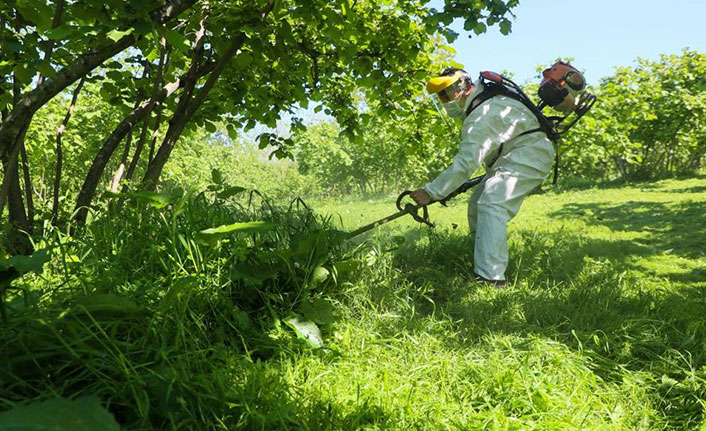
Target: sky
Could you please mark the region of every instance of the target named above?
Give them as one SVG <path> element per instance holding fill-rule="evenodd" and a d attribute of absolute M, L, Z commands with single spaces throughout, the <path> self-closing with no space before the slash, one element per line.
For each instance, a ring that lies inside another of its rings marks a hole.
<path fill-rule="evenodd" d="M 637 57 L 658 61 L 660 54 L 678 54 L 686 47 L 706 53 L 706 0 L 676 0 L 671 2 L 651 0 L 522 0 L 514 10 L 512 32 L 507 36 L 502 35 L 497 26 L 490 27 L 486 33 L 468 38 L 469 32 L 463 30 L 462 22 L 455 22 L 451 27 L 461 35 L 452 45 L 456 52 L 455 60 L 474 76 L 481 70 L 514 72 L 513 79 L 520 84 L 537 80 L 536 65 L 552 63 L 557 57 L 574 57 L 573 65 L 584 71 L 588 84 L 597 84 L 601 78 L 613 75 L 615 66 L 633 66 Z"/>

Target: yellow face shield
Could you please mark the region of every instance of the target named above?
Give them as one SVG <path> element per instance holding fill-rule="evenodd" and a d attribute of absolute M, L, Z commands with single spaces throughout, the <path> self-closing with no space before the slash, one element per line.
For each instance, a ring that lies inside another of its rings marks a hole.
<path fill-rule="evenodd" d="M 432 78 L 428 81 L 426 87 L 429 94 L 436 94 L 442 103 L 446 103 L 456 99 L 465 88 L 465 82 L 462 78 L 464 74 L 460 71 L 457 72 L 449 76 L 443 76 Z"/>
<path fill-rule="evenodd" d="M 447 88 L 458 81 L 461 76 L 461 72 L 457 71 L 454 75 L 446 76 L 441 76 L 432 78 L 428 81 L 426 85 L 426 89 L 429 94 L 435 94 Z"/>

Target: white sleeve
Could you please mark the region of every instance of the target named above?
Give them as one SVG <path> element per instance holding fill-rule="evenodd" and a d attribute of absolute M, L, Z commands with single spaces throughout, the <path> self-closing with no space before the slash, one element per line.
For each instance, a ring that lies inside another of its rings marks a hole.
<path fill-rule="evenodd" d="M 459 152 L 454 158 L 452 164 L 424 187 L 428 194 L 435 200 L 440 200 L 447 196 L 469 178 L 472 173 L 484 162 L 489 155 L 495 155 L 503 142 L 510 138 L 517 122 L 512 120 L 512 112 L 517 110 L 502 101 L 500 97 L 495 97 L 481 104 L 465 119 L 462 126 Z"/>

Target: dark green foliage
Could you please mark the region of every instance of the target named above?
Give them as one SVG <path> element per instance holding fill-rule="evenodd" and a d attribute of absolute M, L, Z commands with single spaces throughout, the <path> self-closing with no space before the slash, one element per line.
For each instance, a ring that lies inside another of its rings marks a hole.
<path fill-rule="evenodd" d="M 112 416 L 102 408 L 98 400 L 94 397 L 87 397 L 71 401 L 61 398 L 29 405 L 6 412 L 0 414 L 0 429 L 19 431 L 64 431 L 68 430 L 81 431 L 118 431 L 119 427 Z"/>

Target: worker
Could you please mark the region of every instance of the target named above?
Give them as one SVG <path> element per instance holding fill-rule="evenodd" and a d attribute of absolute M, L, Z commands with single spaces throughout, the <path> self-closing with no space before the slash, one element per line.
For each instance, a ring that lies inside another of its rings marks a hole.
<path fill-rule="evenodd" d="M 411 196 L 418 205 L 425 205 L 448 196 L 483 164 L 487 173 L 470 197 L 468 208 L 468 221 L 471 234 L 474 238 L 474 276 L 476 280 L 501 288 L 505 287 L 508 262 L 507 223 L 517 214 L 524 199 L 531 191 L 541 185 L 550 173 L 555 156 L 554 144 L 540 128 L 538 118 L 525 104 L 515 98 L 504 95 L 483 96 L 485 85 L 483 79 L 473 81 L 465 69 L 447 68 L 440 76 L 430 79 L 427 85 L 428 92 L 437 96 L 448 116 L 462 121 L 459 150 L 451 165 L 425 186 L 412 192 Z M 567 112 L 576 101 L 579 90 L 585 87 L 583 77 L 571 66 L 560 62 L 545 72 L 545 77 L 558 73 L 566 74 L 557 80 L 561 85 L 560 99 L 553 102 L 552 107 Z"/>

